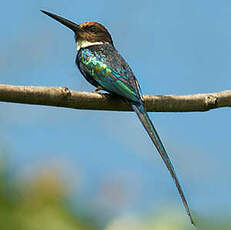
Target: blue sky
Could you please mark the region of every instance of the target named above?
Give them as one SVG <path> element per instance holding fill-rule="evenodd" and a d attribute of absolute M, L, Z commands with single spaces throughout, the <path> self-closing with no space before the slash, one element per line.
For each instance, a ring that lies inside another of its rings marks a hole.
<path fill-rule="evenodd" d="M 111 33 L 116 47 L 129 63 L 138 79 L 144 94 L 187 94 L 213 92 L 230 89 L 231 81 L 231 2 L 227 0 L 215 1 L 182 1 L 178 0 L 116 1 L 30 1 L 23 0 L 2 2 L 0 20 L 1 31 L 0 42 L 0 84 L 55 86 L 65 86 L 76 91 L 90 91 L 94 89 L 82 77 L 74 63 L 76 50 L 72 32 L 40 12 L 41 9 L 47 10 L 79 23 L 85 21 L 97 21 L 105 25 Z M 119 112 L 85 111 L 39 106 L 1 103 L 0 120 L 0 130 L 1 144 L 11 151 L 9 157 L 15 176 L 22 178 L 26 178 L 45 168 L 61 168 L 65 173 L 65 181 L 72 183 L 73 194 L 93 211 L 101 210 L 114 216 L 124 213 L 149 212 L 170 205 L 179 208 L 183 215 L 185 214 L 174 184 L 161 160 L 134 114 Z M 199 216 L 215 216 L 220 219 L 224 210 L 231 208 L 230 152 L 230 109 L 225 108 L 203 113 L 149 113 L 159 132 L 173 162 L 192 209 Z M 112 187 L 112 192 L 119 188 L 127 201 L 117 206 L 112 203 L 109 194 L 99 198 L 107 187 Z"/>

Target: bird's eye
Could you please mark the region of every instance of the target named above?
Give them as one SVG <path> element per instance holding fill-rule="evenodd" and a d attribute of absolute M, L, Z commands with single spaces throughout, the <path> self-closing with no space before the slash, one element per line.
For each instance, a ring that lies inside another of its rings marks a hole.
<path fill-rule="evenodd" d="M 95 33 L 98 31 L 96 27 L 90 27 L 89 30 L 90 32 Z"/>

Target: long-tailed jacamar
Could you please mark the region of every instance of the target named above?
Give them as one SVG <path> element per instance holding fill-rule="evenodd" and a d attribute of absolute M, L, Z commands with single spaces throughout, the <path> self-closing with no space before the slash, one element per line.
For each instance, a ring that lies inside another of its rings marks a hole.
<path fill-rule="evenodd" d="M 144 102 L 143 102 L 139 84 L 130 67 L 115 48 L 110 34 L 104 26 L 96 22 L 86 22 L 79 24 L 79 25 L 59 16 L 42 10 L 42 12 L 63 24 L 72 30 L 75 34 L 75 40 L 77 44 L 77 52 L 76 63 L 80 71 L 87 81 L 96 87 L 96 91 L 100 90 L 104 90 L 110 93 L 120 96 L 130 104 L 136 113 L 158 151 L 170 173 L 175 183 L 182 200 L 185 208 L 192 224 L 194 224 L 194 222 L 182 189 L 176 175 L 175 171 L 157 132 L 144 107 Z"/>

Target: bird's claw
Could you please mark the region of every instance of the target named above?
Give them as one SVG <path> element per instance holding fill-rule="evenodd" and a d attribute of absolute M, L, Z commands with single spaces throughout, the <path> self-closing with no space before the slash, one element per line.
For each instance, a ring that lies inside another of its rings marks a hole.
<path fill-rule="evenodd" d="M 94 90 L 93 89 L 92 93 L 101 93 L 99 91 L 104 89 L 100 86 L 99 86 Z"/>

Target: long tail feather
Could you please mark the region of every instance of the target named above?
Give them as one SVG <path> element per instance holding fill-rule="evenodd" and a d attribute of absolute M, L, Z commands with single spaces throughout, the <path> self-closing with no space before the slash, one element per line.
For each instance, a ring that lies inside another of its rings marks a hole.
<path fill-rule="evenodd" d="M 151 139 L 158 151 L 163 160 L 171 175 L 175 183 L 182 200 L 187 213 L 190 219 L 191 223 L 195 226 L 195 224 L 190 211 L 189 207 L 182 189 L 177 177 L 175 171 L 166 151 L 154 126 L 147 113 L 144 108 L 143 104 L 142 103 L 136 104 L 131 103 L 132 106 L 134 110 L 138 116 L 141 122 L 149 135 Z"/>

